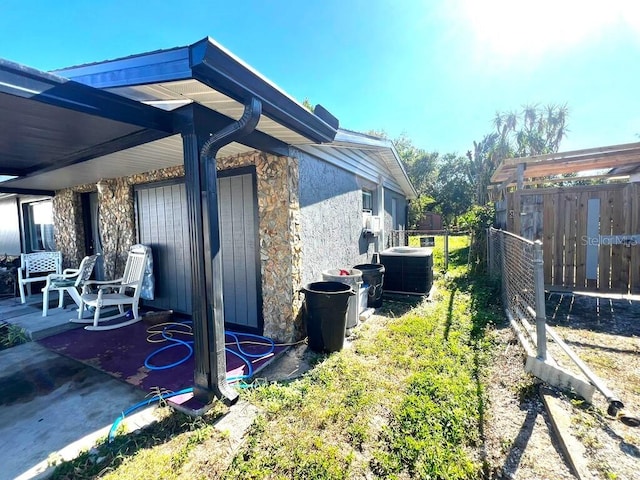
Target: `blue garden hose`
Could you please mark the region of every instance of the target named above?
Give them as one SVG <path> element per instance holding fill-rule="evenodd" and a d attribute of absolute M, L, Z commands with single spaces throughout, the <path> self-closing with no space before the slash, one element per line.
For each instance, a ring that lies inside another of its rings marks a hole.
<path fill-rule="evenodd" d="M 186 341 L 174 338 L 166 326 L 161 332 L 154 332 L 161 333 L 163 338 L 171 343 L 156 350 L 147 356 L 144 362 L 145 367 L 151 370 L 160 370 L 169 369 L 181 364 L 188 360 L 193 354 L 193 346 L 194 341 Z M 242 375 L 232 376 L 226 378 L 227 382 L 234 383 L 247 379 L 253 376 L 254 371 L 251 359 L 261 358 L 272 354 L 275 350 L 275 342 L 271 339 L 264 336 L 242 333 L 242 336 L 253 338 L 265 343 L 269 347 L 267 351 L 257 354 L 253 354 L 246 351 L 241 347 L 241 342 L 236 333 L 229 331 L 225 331 L 225 335 L 229 336 L 233 339 L 238 350 L 238 352 L 225 347 L 225 351 L 234 355 L 244 362 L 247 367 L 247 373 Z M 112 442 L 115 436 L 115 432 L 122 421 L 128 415 L 138 409 L 156 402 L 179 395 L 193 392 L 193 388 L 191 387 L 179 391 L 158 395 L 140 402 L 130 407 L 121 414 L 114 422 L 108 434 L 108 441 Z M 183 346 L 187 348 L 187 355 L 178 361 L 165 365 L 153 365 L 150 361 L 151 359 L 162 352 L 179 346 Z M 189 325 L 193 322 L 175 322 L 176 325 Z M 186 334 L 187 332 L 173 332 Z"/>
<path fill-rule="evenodd" d="M 186 341 L 175 338 L 167 332 L 168 328 L 166 326 L 160 333 L 164 339 L 172 343 L 156 350 L 147 356 L 144 362 L 145 367 L 151 370 L 162 370 L 172 368 L 188 360 L 193 354 L 193 346 L 194 341 Z M 173 363 L 165 365 L 153 365 L 150 361 L 153 357 L 165 351 L 179 346 L 183 346 L 187 348 L 188 352 L 186 356 L 179 360 Z M 174 323 L 176 325 L 183 325 L 188 326 L 193 323 L 189 320 L 188 322 Z M 185 334 L 190 332 L 175 332 Z"/>
<path fill-rule="evenodd" d="M 188 388 L 184 389 L 177 392 L 165 393 L 166 394 L 157 395 L 151 398 L 142 401 L 130 407 L 121 414 L 113 423 L 108 435 L 108 440 L 110 444 L 115 437 L 115 433 L 118 427 L 124 418 L 136 410 L 143 407 L 159 401 L 165 399 L 184 394 L 193 392 L 193 386 Z"/>

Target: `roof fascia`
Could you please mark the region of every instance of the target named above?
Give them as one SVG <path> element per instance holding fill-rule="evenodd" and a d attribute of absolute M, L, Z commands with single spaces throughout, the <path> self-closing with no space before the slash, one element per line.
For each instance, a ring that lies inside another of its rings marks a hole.
<path fill-rule="evenodd" d="M 120 59 L 57 70 L 56 73 L 97 88 L 111 88 L 191 79 L 195 79 L 243 104 L 252 98 L 256 98 L 262 102 L 264 114 L 286 127 L 317 143 L 325 143 L 333 140 L 339 121 L 319 105 L 316 109 L 316 114 L 312 113 L 246 64 L 208 37 L 190 46 L 136 55 Z"/>
<path fill-rule="evenodd" d="M 394 165 L 389 165 L 388 155 L 382 155 L 385 162 L 392 173 L 396 169 L 398 169 L 401 177 L 396 180 L 406 188 L 405 195 L 410 199 L 417 198 L 418 194 L 409 177 L 394 145 L 390 140 L 358 133 L 342 129 L 339 129 L 333 142 L 344 147 L 350 147 L 349 143 L 356 148 L 361 148 L 365 151 L 370 147 L 374 148 L 379 152 L 385 152 L 390 153 L 393 158 Z"/>
<path fill-rule="evenodd" d="M 54 71 L 60 75 L 91 86 L 102 89 L 153 83 L 184 80 L 192 78 L 190 62 L 190 47 L 179 47 L 174 49 L 164 50 L 131 56 L 119 59 L 66 68 Z"/>
<path fill-rule="evenodd" d="M 94 88 L 90 86 L 2 59 L 0 59 L 0 93 L 16 96 L 70 110 L 159 131 L 172 133 L 172 120 L 169 112 L 134 101 L 112 93 Z"/>
<path fill-rule="evenodd" d="M 193 77 L 220 92 L 244 104 L 249 98 L 256 98 L 262 102 L 263 113 L 284 126 L 293 130 L 311 140 L 318 143 L 332 142 L 335 136 L 338 121 L 322 108 L 317 108 L 318 112 L 323 114 L 324 119 L 308 110 L 269 81 L 218 44 L 209 37 L 191 46 L 191 66 L 193 73 Z"/>
<path fill-rule="evenodd" d="M 43 190 L 18 188 L 4 187 L 0 186 L 0 193 L 14 194 L 29 195 L 42 195 L 51 197 L 55 196 L 55 191 Z"/>

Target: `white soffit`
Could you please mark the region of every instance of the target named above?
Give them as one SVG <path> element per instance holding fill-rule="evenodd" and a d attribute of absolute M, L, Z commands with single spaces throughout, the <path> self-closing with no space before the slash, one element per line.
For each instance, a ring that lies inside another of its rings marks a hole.
<path fill-rule="evenodd" d="M 190 79 L 163 83 L 125 87 L 112 88 L 108 90 L 119 95 L 169 110 L 174 109 L 191 102 L 196 102 L 228 117 L 234 120 L 240 119 L 244 110 L 244 106 L 238 102 L 195 79 Z M 291 145 L 310 144 L 309 140 L 303 136 L 262 115 L 256 129 L 281 141 Z"/>
<path fill-rule="evenodd" d="M 183 164 L 183 148 L 181 135 L 174 135 L 169 137 L 141 145 L 66 167 L 42 174 L 10 181 L 4 184 L 20 188 L 51 190 L 58 190 L 76 185 L 93 184 L 102 178 L 106 179 L 124 177 Z M 252 148 L 234 142 L 222 148 L 218 153 L 217 158 L 230 156 L 252 151 Z"/>

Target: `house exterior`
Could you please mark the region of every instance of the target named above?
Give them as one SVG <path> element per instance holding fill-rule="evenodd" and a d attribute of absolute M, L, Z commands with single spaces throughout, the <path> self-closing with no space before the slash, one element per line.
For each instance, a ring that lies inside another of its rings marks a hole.
<path fill-rule="evenodd" d="M 28 228 L 28 200 L 50 201 L 56 249 L 62 250 L 66 265 L 77 265 L 85 254 L 100 252 L 104 261 L 98 274 L 110 279 L 122 271 L 129 246 L 140 242 L 152 247 L 156 282 L 155 299 L 144 304 L 193 316 L 196 363 L 195 392 L 204 402 L 212 394 L 231 401 L 237 395 L 226 386 L 224 376 L 224 328 L 260 333 L 284 342 L 303 338 L 301 287 L 308 282 L 321 279 L 322 270 L 370 262 L 374 253 L 388 246 L 390 231 L 406 226 L 407 201 L 416 196 L 391 142 L 339 128 L 337 119 L 319 105 L 311 113 L 208 37 L 193 45 L 61 70 L 54 76 L 8 63 L 0 64 L 0 75 L 10 87 L 0 87 L 0 110 L 37 112 L 51 124 L 33 123 L 32 116 L 16 117 L 24 126 L 4 121 L 13 131 L 0 160 L 0 174 L 17 177 L 0 184 L 0 209 L 12 213 L 12 225 L 0 230 L 0 241 L 16 250 L 18 236 L 23 248 L 32 249 L 15 226 L 15 219 Z M 25 147 L 9 141 L 30 128 L 46 132 Z M 74 127 L 72 132 L 59 130 L 61 118 Z M 371 217 L 380 219 L 372 229 Z"/>

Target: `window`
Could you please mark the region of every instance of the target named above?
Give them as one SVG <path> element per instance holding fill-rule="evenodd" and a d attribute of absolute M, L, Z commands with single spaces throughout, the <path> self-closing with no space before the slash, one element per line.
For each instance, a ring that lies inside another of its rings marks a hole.
<path fill-rule="evenodd" d="M 53 228 L 53 212 L 51 200 L 34 203 L 24 204 L 25 220 L 25 238 L 28 252 L 41 251 L 51 251 L 55 250 Z"/>
<path fill-rule="evenodd" d="M 372 212 L 373 208 L 373 201 L 372 192 L 368 190 L 363 189 L 362 192 L 362 207 L 363 211 L 365 211 Z"/>

